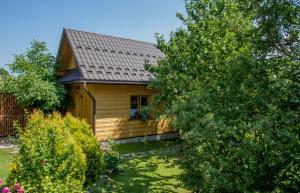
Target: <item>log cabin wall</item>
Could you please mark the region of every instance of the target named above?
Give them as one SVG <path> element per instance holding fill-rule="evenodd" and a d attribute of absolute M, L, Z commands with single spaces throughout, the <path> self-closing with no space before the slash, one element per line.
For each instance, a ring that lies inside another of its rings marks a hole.
<path fill-rule="evenodd" d="M 151 135 L 172 132 L 174 131 L 168 126 L 170 125 L 163 120 L 158 121 L 155 119 L 150 119 L 146 121 L 143 121 L 139 119 L 130 119 L 130 96 L 149 96 L 149 100 L 150 106 L 153 99 L 153 91 L 149 89 L 144 85 L 121 85 L 99 84 L 89 84 L 88 87 L 89 90 L 92 94 L 96 101 L 96 112 L 95 129 L 96 135 L 98 140 L 118 139 L 134 137 Z"/>
<path fill-rule="evenodd" d="M 71 105 L 70 103 L 69 112 L 74 116 L 83 119 L 92 126 L 93 122 L 93 105 L 92 100 L 84 90 L 82 84 L 73 84 L 75 85 L 68 86 L 69 95 L 71 96 L 72 100 Z"/>

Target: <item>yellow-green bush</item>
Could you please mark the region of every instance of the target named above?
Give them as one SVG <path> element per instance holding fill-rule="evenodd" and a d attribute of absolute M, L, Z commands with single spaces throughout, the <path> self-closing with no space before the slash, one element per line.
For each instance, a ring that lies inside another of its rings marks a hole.
<path fill-rule="evenodd" d="M 64 118 L 64 128 L 69 130 L 72 134 L 73 135 L 75 140 L 79 143 L 83 151 L 83 152 L 86 156 L 87 167 L 86 174 L 86 182 L 89 183 L 97 181 L 103 173 L 105 168 L 103 158 L 103 154 L 99 144 L 89 125 L 85 122 L 78 119 L 74 117 L 69 114 L 67 114 Z"/>
<path fill-rule="evenodd" d="M 80 145 L 72 134 L 65 126 L 65 121 L 60 114 L 56 113 L 46 116 L 41 112 L 36 111 L 29 118 L 25 131 L 19 131 L 19 146 L 20 150 L 15 162 L 15 166 L 10 175 L 10 179 L 19 182 L 25 186 L 26 192 L 62 192 L 81 192 L 85 181 L 86 163 L 86 157 Z"/>

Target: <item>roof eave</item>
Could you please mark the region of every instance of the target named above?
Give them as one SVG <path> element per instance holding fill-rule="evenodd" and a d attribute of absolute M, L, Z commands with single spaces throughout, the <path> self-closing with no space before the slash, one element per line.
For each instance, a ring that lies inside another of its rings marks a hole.
<path fill-rule="evenodd" d="M 75 64 L 79 70 L 80 76 L 81 74 L 81 79 L 83 80 L 85 79 L 81 68 L 80 67 L 76 56 L 75 51 L 72 45 L 71 46 L 71 42 L 70 39 L 66 30 L 66 28 L 64 28 L 63 31 L 63 38 L 64 36 L 70 45 L 70 48 L 73 55 L 74 56 Z"/>
<path fill-rule="evenodd" d="M 103 80 L 71 80 L 73 81 L 60 82 L 63 84 L 73 84 L 87 82 L 85 83 L 96 84 L 117 84 L 121 85 L 119 84 L 132 85 L 148 85 L 149 83 L 149 81 L 119 81 Z"/>

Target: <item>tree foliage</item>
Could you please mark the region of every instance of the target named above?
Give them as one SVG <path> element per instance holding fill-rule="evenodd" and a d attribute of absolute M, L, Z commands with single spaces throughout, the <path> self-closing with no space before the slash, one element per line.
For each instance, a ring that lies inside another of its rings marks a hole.
<path fill-rule="evenodd" d="M 186 181 L 196 192 L 300 192 L 300 185 L 300 79 L 300 49 L 299 45 L 300 17 L 300 5 L 298 1 L 290 0 L 279 1 L 275 0 L 266 1 L 258 0 L 249 1 L 231 0 L 213 0 L 209 1 L 189 0 L 186 3 L 187 16 L 177 15 L 184 25 L 170 34 L 170 40 L 166 41 L 162 36 L 157 35 L 158 45 L 167 56 L 155 67 L 150 67 L 151 71 L 155 73 L 157 78 L 151 82 L 150 86 L 158 90 L 156 99 L 167 107 L 164 113 L 174 118 L 173 125 L 182 132 L 185 143 L 185 154 L 182 158 L 182 162 L 185 169 Z"/>
<path fill-rule="evenodd" d="M 0 77 L 2 77 L 9 76 L 9 72 L 5 69 L 0 67 Z"/>
<path fill-rule="evenodd" d="M 64 87 L 56 82 L 55 75 L 55 68 L 56 66 L 55 57 L 51 55 L 46 46 L 45 42 L 32 41 L 30 48 L 26 52 L 25 54 L 17 55 L 15 57 L 13 63 L 7 65 L 15 76 L 5 77 L 1 83 L 1 88 L 2 92 L 8 93 L 14 95 L 19 103 L 28 108 L 35 108 L 40 109 L 46 111 L 51 111 L 57 109 L 61 105 L 61 101 L 63 100 L 65 92 Z"/>

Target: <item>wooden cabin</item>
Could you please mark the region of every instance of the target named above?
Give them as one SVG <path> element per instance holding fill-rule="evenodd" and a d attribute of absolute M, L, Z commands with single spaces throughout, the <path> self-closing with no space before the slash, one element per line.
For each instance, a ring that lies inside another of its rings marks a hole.
<path fill-rule="evenodd" d="M 162 134 L 173 132 L 168 125 L 166 121 L 156 119 L 151 117 L 145 121 L 140 118 L 141 109 L 152 104 L 154 91 L 147 88 L 148 82 L 155 77 L 144 69 L 145 62 L 151 65 L 155 65 L 158 60 L 164 57 L 164 54 L 157 48 L 155 44 L 115 37 L 68 29 L 64 29 L 62 35 L 57 57 L 61 65 L 56 72 L 60 82 L 64 84 L 68 90 L 73 102 L 69 109 L 72 114 L 78 117 L 85 119 L 90 125 L 98 139 L 102 141 L 110 139 L 119 139 Z"/>

